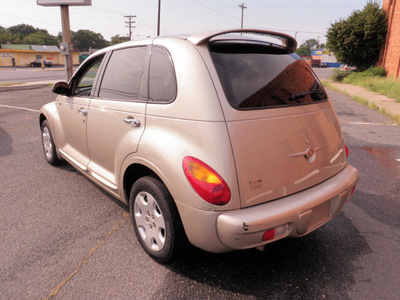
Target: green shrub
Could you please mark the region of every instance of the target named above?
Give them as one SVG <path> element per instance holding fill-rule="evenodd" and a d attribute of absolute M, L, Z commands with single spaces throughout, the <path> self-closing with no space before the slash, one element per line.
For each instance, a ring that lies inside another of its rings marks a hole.
<path fill-rule="evenodd" d="M 337 69 L 336 69 L 334 70 L 333 71 L 331 77 L 332 80 L 338 82 L 342 82 L 346 77 L 350 75 L 351 71 L 345 71 Z"/>
<path fill-rule="evenodd" d="M 365 70 L 367 71 L 361 72 L 363 73 L 367 76 L 379 76 L 384 77 L 386 76 L 386 72 L 384 68 L 380 66 L 376 67 L 375 67 Z"/>

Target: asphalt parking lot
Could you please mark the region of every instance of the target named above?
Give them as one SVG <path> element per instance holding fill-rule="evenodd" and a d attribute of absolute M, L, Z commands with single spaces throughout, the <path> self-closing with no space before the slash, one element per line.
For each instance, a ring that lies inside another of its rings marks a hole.
<path fill-rule="evenodd" d="M 191 248 L 181 260 L 165 266 L 154 262 L 142 250 L 133 233 L 127 207 L 102 191 L 67 164 L 57 167 L 48 166 L 43 156 L 38 123 L 38 112 L 41 106 L 55 98 L 48 87 L 37 89 L 0 92 L 0 198 L 2 202 L 0 213 L 0 299 L 391 299 L 400 299 L 400 197 L 400 126 L 392 124 L 385 116 L 348 100 L 345 96 L 333 91 L 328 91 L 337 111 L 346 142 L 350 149 L 350 162 L 360 170 L 361 179 L 353 199 L 335 219 L 320 229 L 301 239 L 288 239 L 270 245 L 265 253 L 253 250 L 216 255 Z"/>

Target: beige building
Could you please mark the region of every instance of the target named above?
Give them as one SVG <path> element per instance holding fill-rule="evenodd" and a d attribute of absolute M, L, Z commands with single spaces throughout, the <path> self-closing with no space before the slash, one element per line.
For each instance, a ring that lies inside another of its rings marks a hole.
<path fill-rule="evenodd" d="M 12 66 L 21 67 L 30 66 L 30 62 L 31 63 L 39 59 L 45 59 L 51 61 L 53 65 L 57 65 L 64 66 L 64 57 L 57 46 L 28 45 L 5 45 L 1 44 L 0 47 L 0 67 L 14 67 Z M 79 62 L 79 51 L 73 51 L 72 56 L 73 64 L 78 66 Z"/>

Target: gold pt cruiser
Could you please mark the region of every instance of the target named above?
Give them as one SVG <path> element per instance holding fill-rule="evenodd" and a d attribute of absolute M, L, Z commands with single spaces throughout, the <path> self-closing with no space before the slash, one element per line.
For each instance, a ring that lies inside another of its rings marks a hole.
<path fill-rule="evenodd" d="M 79 68 L 69 82 L 56 82 L 52 91 L 58 95 L 55 101 L 42 107 L 40 117 L 42 142 L 46 160 L 53 165 L 65 160 L 90 179 L 114 196 L 129 205 L 134 231 L 144 250 L 158 262 L 167 262 L 183 251 L 187 240 L 193 245 L 210 252 L 219 253 L 240 249 L 257 248 L 261 249 L 267 244 L 286 237 L 299 237 L 309 233 L 331 220 L 352 196 L 358 179 L 358 171 L 347 163 L 348 150 L 344 143 L 336 115 L 328 96 L 310 67 L 296 53 L 296 41 L 288 35 L 271 31 L 244 29 L 202 33 L 188 36 L 160 37 L 124 43 L 101 50 L 90 56 Z"/>

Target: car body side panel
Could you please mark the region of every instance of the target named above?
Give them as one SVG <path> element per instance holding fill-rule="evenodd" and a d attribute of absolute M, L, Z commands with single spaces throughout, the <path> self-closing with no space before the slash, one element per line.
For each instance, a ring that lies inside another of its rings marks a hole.
<path fill-rule="evenodd" d="M 59 95 L 56 100 L 57 114 L 58 115 L 57 122 L 54 123 L 54 129 L 53 133 L 57 142 L 58 149 L 67 158 L 73 158 L 73 161 L 69 160 L 80 168 L 85 168 L 89 161 L 89 154 L 86 139 L 86 128 L 87 114 L 90 98 L 88 97 L 68 97 Z"/>
<path fill-rule="evenodd" d="M 118 101 L 113 101 L 102 99 L 93 99 L 89 108 L 87 125 L 88 148 L 90 155 L 89 172 L 100 180 L 103 179 L 105 184 L 109 183 L 111 188 L 117 189 L 118 183 L 118 175 L 123 161 L 129 154 L 137 151 L 140 139 L 144 131 L 145 125 L 145 112 L 146 104 L 138 102 Z M 123 121 L 129 119 L 136 120 L 139 122 L 137 128 Z"/>
<path fill-rule="evenodd" d="M 192 121 L 146 115 L 146 129 L 141 139 L 137 153 L 130 155 L 124 163 L 123 171 L 129 166 L 130 161 L 132 163 L 139 158 L 146 161 L 150 161 L 152 165 L 157 166 L 157 170 L 153 169 L 162 179 L 176 202 L 180 202 L 190 206 L 205 210 L 225 210 L 238 209 L 240 205 L 236 175 L 233 157 L 225 122 L 196 122 Z M 228 204 L 221 206 L 212 205 L 205 201 L 193 190 L 184 174 L 183 167 L 183 159 L 187 156 L 192 156 L 203 161 L 215 170 L 227 183 L 231 191 L 231 200 Z M 148 103 L 148 109 L 153 105 Z M 168 110 L 168 106 L 164 106 L 164 109 Z"/>
<path fill-rule="evenodd" d="M 54 128 L 53 130 L 54 124 L 54 118 L 56 117 L 57 111 L 56 102 L 55 101 L 48 103 L 41 107 L 40 113 L 44 115 L 45 119 L 47 119 L 49 123 L 50 129 L 53 133 L 54 132 Z M 56 141 L 54 136 L 53 135 L 53 139 L 57 146 L 57 141 Z"/>

